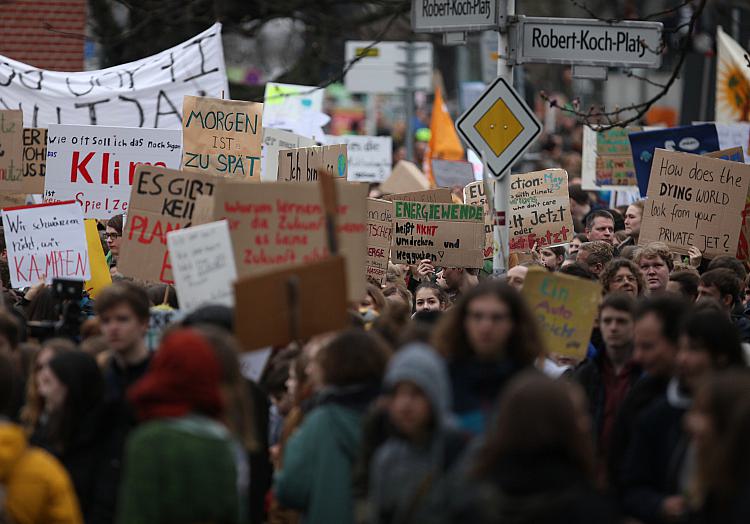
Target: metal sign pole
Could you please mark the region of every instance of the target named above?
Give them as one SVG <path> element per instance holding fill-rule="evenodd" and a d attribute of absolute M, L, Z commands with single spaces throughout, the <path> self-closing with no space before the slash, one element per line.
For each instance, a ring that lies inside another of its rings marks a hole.
<path fill-rule="evenodd" d="M 406 159 L 413 162 L 415 158 L 414 144 L 415 140 L 414 120 L 415 114 L 415 102 L 414 104 L 416 63 L 415 62 L 415 44 L 409 41 L 406 45 L 406 66 L 404 71 L 406 80 L 405 99 L 406 119 L 407 117 L 406 128 Z"/>

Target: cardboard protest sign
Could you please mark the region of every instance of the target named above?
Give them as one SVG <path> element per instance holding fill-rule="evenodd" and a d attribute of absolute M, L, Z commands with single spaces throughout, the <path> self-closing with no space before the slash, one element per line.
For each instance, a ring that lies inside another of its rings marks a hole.
<path fill-rule="evenodd" d="M 351 182 L 382 182 L 390 175 L 392 164 L 392 137 L 376 136 L 346 135 L 337 136 L 327 135 L 327 144 L 343 144 L 347 145 L 348 167 L 348 175 L 347 179 Z"/>
<path fill-rule="evenodd" d="M 180 130 L 124 128 L 95 126 L 59 125 L 53 124 L 48 127 L 47 140 L 48 154 L 44 197 L 47 202 L 66 200 L 76 200 L 82 207 L 86 218 L 104 219 L 119 214 L 127 213 L 132 183 L 138 165 L 143 164 L 173 168 L 180 167 Z"/>
<path fill-rule="evenodd" d="M 87 243 L 82 210 L 74 201 L 26 206 L 3 209 L 2 218 L 12 287 L 17 289 L 35 285 L 41 278 L 50 284 L 54 278 L 70 279 L 83 281 L 90 279 L 90 270 L 87 249 Z"/>
<path fill-rule="evenodd" d="M 278 157 L 278 182 L 317 182 L 319 171 L 325 170 L 331 172 L 335 178 L 346 180 L 347 176 L 347 146 L 343 144 L 326 146 L 316 146 L 285 150 L 279 150 Z"/>
<path fill-rule="evenodd" d="M 198 173 L 192 173 L 145 165 L 140 165 L 136 170 L 127 220 L 123 232 L 123 237 L 117 264 L 118 269 L 123 275 L 146 281 L 174 284 L 167 246 L 167 232 L 187 227 L 191 225 L 197 202 L 200 196 L 213 196 L 215 184 L 220 178 Z"/>
<path fill-rule="evenodd" d="M 85 219 L 85 230 L 90 272 L 90 278 L 85 282 L 84 288 L 94 300 L 100 291 L 111 284 L 111 276 L 97 228 L 96 220 L 92 219 Z"/>
<path fill-rule="evenodd" d="M 547 170 L 515 175 L 512 176 L 511 189 L 509 199 L 509 244 L 510 252 L 530 252 L 536 242 L 541 247 L 556 246 L 570 242 L 574 233 L 569 200 L 567 171 L 561 169 L 547 169 Z"/>
<path fill-rule="evenodd" d="M 430 184 L 427 178 L 417 166 L 411 162 L 404 160 L 400 160 L 396 165 L 390 175 L 381 185 L 381 190 L 385 193 L 404 193 L 425 190 L 430 188 Z"/>
<path fill-rule="evenodd" d="M 648 191 L 648 200 L 644 208 L 639 244 L 643 245 L 655 241 L 665 242 L 674 252 L 686 254 L 690 246 L 695 246 L 703 252 L 704 257 L 709 258 L 722 254 L 735 254 L 742 220 L 741 212 L 744 208 L 750 183 L 750 166 L 740 163 L 656 149 Z"/>
<path fill-rule="evenodd" d="M 394 194 L 390 194 L 383 197 L 384 200 L 393 201 L 425 202 L 434 203 L 452 203 L 451 192 L 448 188 L 438 188 L 419 191 L 415 191 L 406 193 Z"/>
<path fill-rule="evenodd" d="M 235 333 L 245 351 L 272 346 L 284 346 L 295 340 L 303 340 L 316 335 L 345 328 L 349 323 L 347 308 L 347 288 L 345 262 L 340 255 L 280 269 L 270 268 L 255 275 L 240 278 L 235 285 Z"/>
<path fill-rule="evenodd" d="M 283 149 L 292 149 L 315 146 L 316 144 L 315 140 L 287 131 L 279 129 L 263 127 L 263 139 L 261 155 L 261 177 L 262 181 L 276 181 L 278 178 L 278 167 L 279 151 Z"/>
<path fill-rule="evenodd" d="M 632 133 L 642 131 L 641 127 L 615 128 L 603 131 L 596 131 L 584 125 L 582 169 L 582 188 L 588 190 L 597 190 L 620 189 L 628 187 L 637 186 L 637 181 L 630 142 L 628 137 Z"/>
<path fill-rule="evenodd" d="M 10 207 L 16 207 L 25 205 L 27 202 L 27 195 L 23 194 L 4 193 L 0 193 L 0 210 Z"/>
<path fill-rule="evenodd" d="M 493 222 L 486 196 L 484 182 L 478 181 L 467 185 L 464 189 L 464 203 L 472 205 L 482 206 L 484 210 L 484 226 L 485 236 L 484 259 L 492 259 L 494 252 L 494 245 Z"/>
<path fill-rule="evenodd" d="M 192 96 L 185 96 L 183 106 L 183 144 L 182 167 L 184 171 L 199 172 L 221 176 L 239 177 L 251 181 L 260 181 L 262 132 L 261 117 L 263 109 L 262 104 L 251 102 Z"/>
<path fill-rule="evenodd" d="M 484 211 L 483 207 L 461 204 L 438 204 L 417 202 L 397 201 L 394 204 L 394 228 L 391 255 L 393 263 L 413 265 L 424 259 L 429 259 L 434 266 L 478 268 L 483 266 L 485 237 L 484 226 Z"/>
<path fill-rule="evenodd" d="M 536 318 L 548 351 L 555 354 L 581 360 L 586 356 L 589 341 L 596 317 L 601 294 L 601 285 L 596 282 L 558 273 L 554 273 L 541 269 L 532 268 L 528 271 L 523 287 L 522 294 Z"/>
<path fill-rule="evenodd" d="M 47 127 L 52 123 L 171 129 L 180 130 L 182 123 L 181 111 L 183 96 L 206 92 L 210 96 L 219 96 L 222 91 L 228 92 L 228 83 L 223 56 L 221 24 L 217 23 L 186 41 L 152 56 L 105 69 L 74 72 L 65 72 L 45 70 L 0 55 L 3 72 L 0 84 L 0 98 L 5 106 L 24 110 L 24 127 Z M 28 5 L 40 16 L 54 16 L 48 7 L 36 3 Z"/>
<path fill-rule="evenodd" d="M 381 284 L 385 283 L 390 255 L 390 248 L 392 240 L 394 204 L 390 201 L 368 198 L 367 203 L 367 210 L 368 232 L 366 275 Z"/>
<path fill-rule="evenodd" d="M 632 155 L 641 196 L 645 198 L 649 184 L 649 179 L 656 148 L 688 153 L 701 154 L 719 150 L 720 146 L 716 128 L 713 124 L 703 124 L 695 126 L 686 126 L 631 133 L 628 137 L 631 145 Z"/>
<path fill-rule="evenodd" d="M 22 158 L 23 113 L 18 110 L 0 110 L 0 192 L 9 193 L 23 193 L 23 170 Z"/>
<path fill-rule="evenodd" d="M 234 292 L 233 285 L 237 277 L 236 269 L 227 221 L 220 221 L 167 232 L 167 242 L 174 280 L 181 311 L 188 313 L 203 305 L 218 304 L 234 307 Z"/>
<path fill-rule="evenodd" d="M 216 185 L 211 220 L 228 219 L 238 275 L 242 277 L 273 267 L 298 263 L 309 263 L 329 256 L 321 194 L 320 189 L 315 185 L 289 183 L 247 184 L 222 181 Z M 367 185 L 341 182 L 336 184 L 338 199 L 338 220 L 339 250 L 346 260 L 347 288 L 350 300 L 360 300 L 365 292 L 365 273 L 367 245 L 366 203 Z"/>
<path fill-rule="evenodd" d="M 475 180 L 472 163 L 460 161 L 452 161 L 436 159 L 431 159 L 432 173 L 438 186 L 447 188 L 458 187 L 464 187 Z"/>
<path fill-rule="evenodd" d="M 29 194 L 42 194 L 44 190 L 46 167 L 47 147 L 46 149 L 47 132 L 47 128 L 23 128 L 23 192 Z"/>

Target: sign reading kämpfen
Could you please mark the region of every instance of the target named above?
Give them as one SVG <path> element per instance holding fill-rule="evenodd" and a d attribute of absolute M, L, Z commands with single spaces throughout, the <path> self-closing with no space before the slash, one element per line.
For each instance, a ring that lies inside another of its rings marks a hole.
<path fill-rule="evenodd" d="M 644 208 L 639 244 L 643 245 L 655 241 L 665 242 L 676 253 L 687 253 L 690 246 L 696 246 L 708 258 L 723 254 L 735 255 L 742 221 L 742 214 L 750 181 L 750 166 L 744 164 L 689 154 L 656 149 L 648 189 L 648 199 Z"/>
<path fill-rule="evenodd" d="M 336 136 L 328 135 L 326 139 L 328 144 L 345 144 L 347 149 L 348 174 L 347 179 L 351 182 L 382 182 L 390 175 L 392 164 L 392 137 L 349 135 Z"/>
<path fill-rule="evenodd" d="M 511 57 L 516 64 L 531 63 L 549 63 L 620 67 L 657 68 L 661 66 L 661 49 L 663 24 L 659 22 L 629 21 L 622 21 L 614 23 L 592 19 L 529 17 L 521 15 L 511 26 L 511 41 L 516 53 Z"/>
<path fill-rule="evenodd" d="M 12 287 L 17 289 L 34 285 L 41 279 L 45 279 L 48 284 L 55 278 L 64 278 L 84 281 L 90 279 L 90 271 L 84 220 L 81 208 L 74 202 L 65 202 L 8 208 L 3 210 L 2 215 Z"/>
<path fill-rule="evenodd" d="M 495 29 L 497 24 L 497 0 L 412 0 L 412 30 L 417 33 L 422 32 L 437 32 L 480 31 L 486 29 Z"/>
<path fill-rule="evenodd" d="M 47 142 L 47 167 L 44 198 L 48 202 L 75 200 L 82 206 L 85 218 L 106 218 L 127 212 L 131 189 L 137 166 L 143 164 L 176 169 L 180 163 L 180 131 L 168 129 L 149 129 L 91 126 L 61 125 L 53 124 L 48 127 Z"/>
<path fill-rule="evenodd" d="M 482 267 L 485 236 L 484 229 L 484 209 L 480 206 L 457 204 L 437 204 L 418 202 L 395 201 L 393 241 L 391 255 L 393 263 L 413 265 L 424 259 L 429 259 L 435 266 L 477 268 Z"/>

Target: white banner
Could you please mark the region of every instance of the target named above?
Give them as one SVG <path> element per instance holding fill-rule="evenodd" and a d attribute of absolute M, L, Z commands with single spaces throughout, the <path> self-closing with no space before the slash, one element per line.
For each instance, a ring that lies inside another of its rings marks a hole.
<path fill-rule="evenodd" d="M 0 55 L 0 109 L 23 109 L 25 127 L 46 127 L 50 124 L 75 124 L 177 129 L 182 127 L 182 99 L 186 95 L 221 97 L 222 91 L 229 96 L 221 38 L 221 24 L 217 23 L 207 30 L 185 42 L 155 55 L 133 62 L 101 70 L 80 72 L 62 72 L 42 70 Z"/>
<path fill-rule="evenodd" d="M 391 174 L 392 164 L 392 137 L 349 135 L 335 136 L 327 135 L 326 140 L 329 145 L 338 144 L 346 144 L 348 160 L 348 181 L 353 182 L 382 182 Z"/>
<path fill-rule="evenodd" d="M 141 163 L 175 169 L 179 169 L 181 156 L 180 140 L 181 134 L 180 130 L 66 125 L 51 124 L 48 129 L 47 142 L 47 168 L 44 197 L 47 202 L 75 200 L 82 206 L 85 218 L 106 218 L 127 212 L 133 179 L 137 165 Z"/>

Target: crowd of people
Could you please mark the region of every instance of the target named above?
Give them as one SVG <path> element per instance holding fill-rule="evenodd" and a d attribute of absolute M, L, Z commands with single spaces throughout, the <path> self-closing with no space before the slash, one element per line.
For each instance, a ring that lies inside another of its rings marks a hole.
<path fill-rule="evenodd" d="M 426 260 L 414 266 L 390 266 L 385 285 L 371 281 L 361 302 L 350 306 L 350 327 L 272 350 L 260 376 L 248 375 L 243 351 L 233 334 L 234 315 L 229 308 L 209 304 L 184 316 L 171 286 L 137 283 L 117 271 L 123 217 L 102 224 L 102 241 L 115 281 L 95 297 L 63 298 L 43 283 L 21 291 L 5 289 L 0 322 L 0 522 L 30 523 L 392 523 L 750 523 L 750 405 L 748 276 L 742 262 L 728 255 L 706 260 L 696 248 L 681 256 L 659 243 L 638 245 L 643 202 L 617 209 L 601 209 L 574 183 L 569 193 L 577 235 L 566 247 L 537 246 L 497 280 L 468 268 L 439 268 Z M 534 313 L 521 295 L 528 269 L 537 268 L 601 282 L 602 297 L 586 356 L 579 362 L 547 348 Z M 80 322 L 70 325 L 69 303 L 76 304 Z"/>

